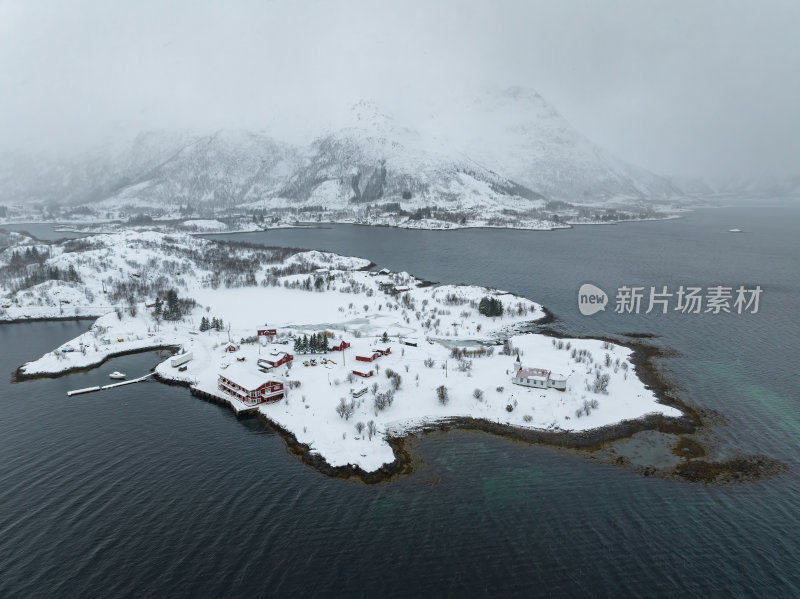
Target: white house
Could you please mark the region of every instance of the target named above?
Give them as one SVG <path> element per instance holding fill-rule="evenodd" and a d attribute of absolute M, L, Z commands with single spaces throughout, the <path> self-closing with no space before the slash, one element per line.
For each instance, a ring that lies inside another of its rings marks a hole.
<path fill-rule="evenodd" d="M 562 391 L 566 390 L 566 377 L 560 374 L 554 374 L 548 370 L 537 368 L 524 368 L 520 367 L 516 372 L 512 379 L 512 383 L 524 386 L 544 389 L 551 388 Z"/>

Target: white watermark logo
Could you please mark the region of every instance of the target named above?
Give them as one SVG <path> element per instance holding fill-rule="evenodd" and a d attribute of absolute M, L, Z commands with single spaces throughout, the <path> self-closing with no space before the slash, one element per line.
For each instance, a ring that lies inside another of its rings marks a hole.
<path fill-rule="evenodd" d="M 682 286 L 670 289 L 666 286 L 639 287 L 624 285 L 616 289 L 614 312 L 618 314 L 644 314 L 657 313 L 666 314 L 671 311 L 689 314 L 711 313 L 757 314 L 763 289 L 758 285 L 752 288 L 747 288 L 741 285 L 737 288 L 718 285 L 706 287 Z M 604 310 L 609 298 L 604 291 L 589 283 L 582 285 L 579 290 L 578 304 L 581 314 L 588 316 Z"/>
<path fill-rule="evenodd" d="M 583 315 L 588 316 L 604 310 L 608 302 L 608 296 L 603 290 L 592 284 L 586 283 L 580 287 L 578 295 L 578 306 L 580 311 Z"/>

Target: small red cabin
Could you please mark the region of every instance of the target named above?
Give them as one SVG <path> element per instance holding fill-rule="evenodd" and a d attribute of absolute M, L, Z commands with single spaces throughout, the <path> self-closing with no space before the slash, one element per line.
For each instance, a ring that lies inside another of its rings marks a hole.
<path fill-rule="evenodd" d="M 356 370 L 351 371 L 353 374 L 364 378 L 368 378 L 373 376 L 375 371 L 369 370 L 367 373 Z"/>
<path fill-rule="evenodd" d="M 350 343 L 347 342 L 343 340 L 337 345 L 333 345 L 331 349 L 334 351 L 342 351 L 350 347 Z"/>
<path fill-rule="evenodd" d="M 271 353 L 269 357 L 258 360 L 265 362 L 271 366 L 271 367 L 276 368 L 293 360 L 293 355 L 286 352 L 279 352 L 275 353 Z"/>
<path fill-rule="evenodd" d="M 376 352 L 366 356 L 357 355 L 356 358 L 357 361 L 367 362 L 371 362 L 375 360 L 383 354 L 379 353 Z"/>
<path fill-rule="evenodd" d="M 275 336 L 277 333 L 276 329 L 258 329 L 257 334 L 259 337 L 264 336 Z"/>
<path fill-rule="evenodd" d="M 226 346 L 225 349 L 226 352 L 235 352 L 238 350 L 238 346 L 234 344 L 231 343 Z"/>

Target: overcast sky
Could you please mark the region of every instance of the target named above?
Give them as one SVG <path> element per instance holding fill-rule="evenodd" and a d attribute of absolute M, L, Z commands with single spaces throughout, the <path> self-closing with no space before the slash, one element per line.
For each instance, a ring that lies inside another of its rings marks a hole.
<path fill-rule="evenodd" d="M 80 148 L 97 140 L 145 128 L 250 127 L 301 140 L 322 123 L 335 122 L 344 109 L 360 97 L 373 98 L 397 112 L 411 115 L 454 94 L 474 94 L 485 87 L 518 85 L 537 90 L 583 134 L 620 157 L 663 174 L 719 176 L 768 171 L 800 172 L 800 1 L 740 1 L 726 0 L 501 2 L 427 1 L 380 2 L 295 0 L 267 2 L 84 2 L 77 0 L 58 2 L 0 1 L 0 146 Z"/>

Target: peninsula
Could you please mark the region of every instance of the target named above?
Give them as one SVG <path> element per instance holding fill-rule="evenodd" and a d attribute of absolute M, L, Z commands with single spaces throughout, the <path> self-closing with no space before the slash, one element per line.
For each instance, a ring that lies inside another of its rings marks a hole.
<path fill-rule="evenodd" d="M 160 380 L 188 385 L 192 392 L 228 404 L 236 413 L 258 412 L 329 466 L 370 473 L 389 468 L 397 459 L 391 442 L 415 430 L 458 419 L 472 419 L 515 430 L 573 432 L 577 434 L 649 416 L 680 418 L 681 410 L 662 404 L 637 375 L 629 348 L 601 340 L 553 338 L 524 331 L 547 314 L 539 303 L 499 290 L 473 286 L 433 285 L 404 272 L 375 271 L 367 260 L 328 253 L 217 242 L 185 234 L 125 232 L 43 245 L 25 236 L 11 235 L 2 254 L 0 320 L 88 317 L 96 319 L 85 333 L 18 369 L 17 378 L 50 376 L 95 366 L 116 355 L 170 346 L 177 352 L 154 369 Z"/>

